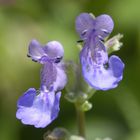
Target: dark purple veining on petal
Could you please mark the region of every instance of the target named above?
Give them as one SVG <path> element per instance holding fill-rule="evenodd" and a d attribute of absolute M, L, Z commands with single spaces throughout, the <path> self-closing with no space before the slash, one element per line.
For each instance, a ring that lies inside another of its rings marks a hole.
<path fill-rule="evenodd" d="M 44 89 L 44 87 L 48 90 L 49 90 L 53 87 L 51 87 L 54 81 L 55 83 L 56 80 L 57 72 L 56 68 L 53 63 L 49 62 L 48 62 L 44 64 L 41 71 L 41 85 Z"/>

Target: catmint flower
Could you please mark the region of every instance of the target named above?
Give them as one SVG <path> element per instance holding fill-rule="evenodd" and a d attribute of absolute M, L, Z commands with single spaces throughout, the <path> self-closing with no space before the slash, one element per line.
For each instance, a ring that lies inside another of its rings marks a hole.
<path fill-rule="evenodd" d="M 38 62 L 42 64 L 41 74 L 41 83 L 40 88 L 38 91 L 33 88 L 28 89 L 19 99 L 17 105 L 18 109 L 16 115 L 17 118 L 21 120 L 23 124 L 33 125 L 38 128 L 43 128 L 50 124 L 53 120 L 57 118 L 59 111 L 59 102 L 61 94 L 60 90 L 62 90 L 66 84 L 67 80 L 66 73 L 65 75 L 64 65 L 62 61 L 63 55 L 64 55 L 64 51 L 62 46 L 59 42 L 55 41 L 52 41 L 43 46 L 37 41 L 36 40 L 32 40 L 29 45 L 29 49 L 28 56 L 34 61 Z"/>
<path fill-rule="evenodd" d="M 52 41 L 43 46 L 37 41 L 36 40 L 32 40 L 29 45 L 28 57 L 29 55 L 32 59 L 33 60 L 38 62 L 42 64 L 43 64 L 43 66 L 41 72 L 41 88 L 42 90 L 57 91 L 63 89 L 66 84 L 67 80 L 67 78 L 64 69 L 64 63 L 61 61 L 63 57 L 64 53 L 63 47 L 62 46 L 59 42 L 55 41 Z"/>
<path fill-rule="evenodd" d="M 39 95 L 36 90 L 34 88 L 30 88 L 20 97 L 17 103 L 18 111 L 17 109 L 16 117 L 21 120 L 23 124 L 29 125 L 33 125 L 37 128 L 43 128 L 50 124 L 58 115 L 59 111 L 59 102 L 61 94 L 61 92 L 56 93 L 56 94 L 53 92 L 46 92 L 40 91 Z"/>
<path fill-rule="evenodd" d="M 122 81 L 124 65 L 120 58 L 114 55 L 108 58 L 108 55 L 107 50 L 104 44 L 104 39 L 112 32 L 114 25 L 113 21 L 110 16 L 106 15 L 102 15 L 95 18 L 93 18 L 90 14 L 86 13 L 82 13 L 77 17 L 76 22 L 76 29 L 79 34 L 81 38 L 84 42 L 84 46 L 80 53 L 80 60 L 82 67 L 82 73 L 84 78 L 88 84 L 97 90 L 108 90 L 117 87 L 118 84 L 121 79 Z"/>

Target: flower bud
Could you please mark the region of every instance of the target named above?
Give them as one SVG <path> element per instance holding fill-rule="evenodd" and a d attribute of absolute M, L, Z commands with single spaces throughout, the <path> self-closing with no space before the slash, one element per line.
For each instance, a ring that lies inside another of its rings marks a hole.
<path fill-rule="evenodd" d="M 92 104 L 88 101 L 86 100 L 82 105 L 81 107 L 83 111 L 88 111 L 92 108 Z"/>
<path fill-rule="evenodd" d="M 113 53 L 111 52 L 116 51 L 120 50 L 120 49 L 123 44 L 124 43 L 120 42 L 120 39 L 124 36 L 122 34 L 118 34 L 108 40 L 106 41 L 104 45 L 106 46 L 108 53 Z"/>

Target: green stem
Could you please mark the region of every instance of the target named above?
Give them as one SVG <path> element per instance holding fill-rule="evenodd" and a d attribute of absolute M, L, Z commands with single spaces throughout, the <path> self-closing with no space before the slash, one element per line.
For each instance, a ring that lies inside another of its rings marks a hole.
<path fill-rule="evenodd" d="M 79 104 L 77 102 L 75 105 L 77 115 L 77 119 L 78 131 L 79 135 L 85 138 L 85 115 L 84 111 L 82 111 Z"/>

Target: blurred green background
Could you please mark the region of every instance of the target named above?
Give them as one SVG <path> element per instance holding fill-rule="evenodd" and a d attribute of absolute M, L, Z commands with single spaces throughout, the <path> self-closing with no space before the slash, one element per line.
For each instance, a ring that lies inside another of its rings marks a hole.
<path fill-rule="evenodd" d="M 76 47 L 76 41 L 79 39 L 74 26 L 75 18 L 82 12 L 90 12 L 97 16 L 104 13 L 109 14 L 114 19 L 115 27 L 111 37 L 119 32 L 125 35 L 122 41 L 124 45 L 119 52 L 114 52 L 124 61 L 125 65 L 124 78 L 118 87 L 118 88 L 105 92 L 99 91 L 95 95 L 91 100 L 93 104 L 93 109 L 86 113 L 86 127 L 88 140 L 93 140 L 97 137 L 110 137 L 114 140 L 140 140 L 140 64 L 140 7 L 139 9 L 140 1 L 138 0 L 60 0 L 0 0 L 0 140 L 41 140 L 44 132 L 58 126 L 64 127 L 68 129 L 73 133 L 76 134 L 76 128 L 75 111 L 73 105 L 62 98 L 61 103 L 61 109 L 59 117 L 48 127 L 44 129 L 36 129 L 31 126 L 23 126 L 20 121 L 16 119 L 15 115 L 16 111 L 16 102 L 19 96 L 30 87 L 38 88 L 40 83 L 39 75 L 40 65 L 32 62 L 31 60 L 26 57 L 28 45 L 31 39 L 35 38 L 43 44 L 51 40 L 58 40 L 63 44 L 65 51 L 65 60 L 70 59 L 76 61 L 78 60 L 78 50 Z"/>

